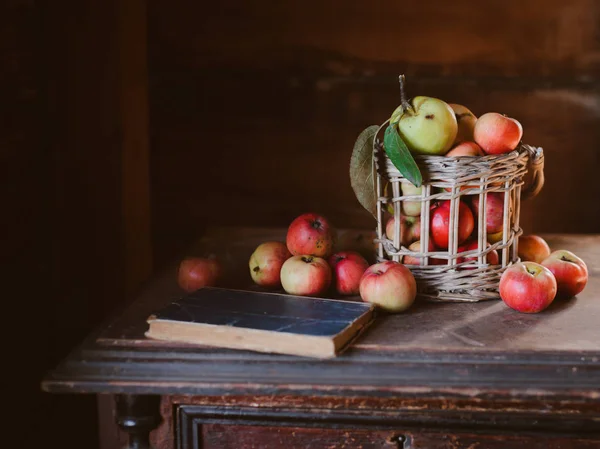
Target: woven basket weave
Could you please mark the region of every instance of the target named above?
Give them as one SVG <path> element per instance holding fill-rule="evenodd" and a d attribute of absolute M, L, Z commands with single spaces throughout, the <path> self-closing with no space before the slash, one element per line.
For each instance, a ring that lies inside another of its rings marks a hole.
<path fill-rule="evenodd" d="M 408 265 L 416 278 L 420 295 L 434 301 L 466 301 L 471 302 L 498 298 L 499 279 L 506 267 L 518 261 L 518 240 L 522 232 L 519 223 L 521 198 L 535 196 L 543 186 L 543 149 L 523 144 L 510 153 L 477 157 L 414 156 L 423 176 L 423 189 L 420 195 L 402 196 L 401 184 L 410 182 L 403 177 L 386 155 L 381 140 L 376 136 L 373 149 L 377 176 L 377 257 L 379 261 L 388 260 L 401 261 L 405 255 L 417 257 L 421 265 Z M 450 200 L 449 244 L 447 249 L 430 252 L 422 249 L 429 247 L 431 206 L 442 200 Z M 400 243 L 402 209 L 401 205 L 403 201 L 421 202 L 421 251 L 411 251 Z M 477 250 L 458 252 L 458 224 L 459 201 L 463 200 L 466 204 L 473 195 L 479 195 L 479 213 L 474 215 L 475 227 L 471 238 L 478 241 Z M 486 226 L 486 199 L 489 192 L 502 192 L 504 196 L 502 239 L 489 244 Z M 389 239 L 385 233 L 386 221 L 394 216 L 394 239 Z M 500 260 L 497 265 L 488 264 L 487 255 L 496 249 Z M 444 265 L 430 263 L 432 258 L 443 259 Z M 531 176 L 531 182 L 524 186 L 525 176 Z M 393 205 L 393 214 L 389 210 L 388 205 Z"/>

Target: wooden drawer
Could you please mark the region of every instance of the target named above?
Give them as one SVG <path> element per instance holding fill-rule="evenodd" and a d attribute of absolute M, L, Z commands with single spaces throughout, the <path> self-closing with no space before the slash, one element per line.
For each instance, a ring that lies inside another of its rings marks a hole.
<path fill-rule="evenodd" d="M 315 415 L 313 419 L 294 422 L 297 417 L 291 417 L 284 414 L 277 418 L 272 415 L 261 417 L 259 413 L 254 413 L 250 416 L 244 415 L 242 411 L 237 418 L 228 412 L 220 416 L 218 412 L 210 415 L 193 406 L 180 406 L 178 412 L 178 449 L 185 449 L 310 449 L 326 448 L 365 449 L 393 449 L 397 448 L 424 449 L 518 449 L 522 448 L 535 449 L 600 449 L 600 439 L 593 437 L 588 438 L 574 435 L 560 435 L 533 433 L 521 433 L 481 431 L 424 429 L 414 428 L 393 428 L 371 424 L 359 426 L 342 422 L 335 422 L 322 415 Z"/>

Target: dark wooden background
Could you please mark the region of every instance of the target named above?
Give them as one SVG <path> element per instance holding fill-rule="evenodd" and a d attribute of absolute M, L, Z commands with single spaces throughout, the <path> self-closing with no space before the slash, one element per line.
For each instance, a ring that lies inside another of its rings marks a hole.
<path fill-rule="evenodd" d="M 398 104 L 397 74 L 406 73 L 410 95 L 429 95 L 466 105 L 479 115 L 488 111 L 503 112 L 522 121 L 525 142 L 543 147 L 546 155 L 546 185 L 539 197 L 523 204 L 523 222 L 526 232 L 599 233 L 600 161 L 600 4 L 592 0 L 457 1 L 405 2 L 352 2 L 308 0 L 303 2 L 230 1 L 9 0 L 0 5 L 0 153 L 2 160 L 3 248 L 8 310 L 25 317 L 6 354 L 5 364 L 18 380 L 10 411 L 23 427 L 23 447 L 33 447 L 33 441 L 60 440 L 64 447 L 93 447 L 96 434 L 94 401 L 90 398 L 50 397 L 39 392 L 39 378 L 109 313 L 124 302 L 149 275 L 180 254 L 208 225 L 229 224 L 286 226 L 298 213 L 320 211 L 341 227 L 370 227 L 374 224 L 354 199 L 347 175 L 351 146 L 363 127 L 384 121 Z M 33 410 L 38 418 L 27 421 Z"/>

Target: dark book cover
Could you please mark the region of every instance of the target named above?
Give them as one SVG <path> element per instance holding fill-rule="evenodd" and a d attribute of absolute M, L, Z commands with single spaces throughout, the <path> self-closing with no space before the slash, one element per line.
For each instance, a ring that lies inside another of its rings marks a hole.
<path fill-rule="evenodd" d="M 373 318 L 373 305 L 360 302 L 304 297 L 285 294 L 226 289 L 210 287 L 198 290 L 171 303 L 148 318 L 150 328 L 146 335 L 151 338 L 191 342 L 213 346 L 255 350 L 263 352 L 274 352 L 328 357 L 336 355 L 364 330 Z"/>

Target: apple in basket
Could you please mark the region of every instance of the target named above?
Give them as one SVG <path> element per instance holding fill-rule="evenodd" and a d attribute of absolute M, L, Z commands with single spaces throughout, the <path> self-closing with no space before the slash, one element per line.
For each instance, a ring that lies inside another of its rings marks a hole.
<path fill-rule="evenodd" d="M 404 215 L 411 216 L 419 216 L 421 213 L 421 201 L 402 201 L 402 211 Z M 422 194 L 422 187 L 417 187 L 409 182 L 401 183 L 401 191 L 403 196 L 413 196 Z"/>
<path fill-rule="evenodd" d="M 274 242 L 265 242 L 259 245 L 252 254 L 249 261 L 249 266 L 251 277 L 256 284 L 268 287 L 276 287 L 280 286 L 280 274 L 281 268 L 284 262 L 292 256 L 284 242 L 272 241 Z"/>
<path fill-rule="evenodd" d="M 417 292 L 417 285 L 413 274 L 408 268 L 398 262 L 386 261 L 371 266 L 366 270 L 361 279 L 360 284 L 360 295 L 363 301 L 374 304 L 386 311 L 393 313 L 401 312 L 407 309 L 414 303 Z"/>
<path fill-rule="evenodd" d="M 498 113 L 491 112 L 481 115 L 475 124 L 474 131 L 474 140 L 483 150 L 487 154 L 496 155 L 506 153 L 515 149 L 521 140 L 523 134 L 523 130 L 521 124 L 517 120 Z"/>
<path fill-rule="evenodd" d="M 401 219 L 401 245 L 407 246 L 420 239 L 421 223 L 420 217 L 402 216 Z M 393 241 L 395 236 L 395 218 L 391 217 L 387 222 L 385 231 L 387 238 Z"/>
<path fill-rule="evenodd" d="M 402 139 L 414 154 L 443 155 L 448 152 L 455 140 L 458 128 L 455 113 L 447 103 L 439 99 L 425 96 L 416 96 L 407 104 L 401 104 L 393 113 L 390 119 L 390 123 L 398 122 L 398 131 Z"/>
<path fill-rule="evenodd" d="M 586 286 L 588 279 L 588 271 L 587 266 L 583 260 L 570 251 L 564 250 L 558 250 L 551 253 L 541 264 L 545 267 L 550 270 L 556 279 L 558 291 L 557 296 L 562 299 L 568 299 L 580 293 Z"/>
<path fill-rule="evenodd" d="M 431 234 L 434 242 L 437 247 L 443 249 L 447 249 L 449 242 L 450 206 L 450 200 L 438 202 L 431 214 Z M 474 218 L 470 208 L 463 202 L 459 200 L 458 223 L 458 243 L 459 245 L 466 241 L 473 231 L 474 227 Z"/>
<path fill-rule="evenodd" d="M 425 261 L 422 257 L 407 255 L 403 257 L 402 263 L 406 265 L 421 265 Z M 443 259 L 429 257 L 427 260 L 429 265 L 443 265 L 447 263 L 447 261 Z M 421 252 L 421 241 L 416 241 L 408 247 L 409 250 L 415 252 Z M 431 238 L 428 243 L 428 252 L 433 252 L 437 249 L 433 243 Z"/>
<path fill-rule="evenodd" d="M 453 145 L 461 144 L 460 143 L 473 140 L 473 134 L 475 125 L 477 118 L 469 109 L 462 105 L 450 103 L 449 105 L 452 109 L 454 111 L 457 122 L 457 134 Z"/>
<path fill-rule="evenodd" d="M 288 229 L 287 233 L 286 242 L 288 249 L 292 255 L 311 255 L 324 258 L 329 257 L 333 251 L 334 239 L 334 230 L 327 219 L 315 213 L 306 213 L 293 220 Z"/>
<path fill-rule="evenodd" d="M 488 192 L 486 198 L 486 228 L 488 234 L 494 234 L 503 231 L 504 215 L 504 192 Z M 472 204 L 475 215 L 477 218 L 479 215 L 479 211 L 480 195 L 473 195 L 472 200 Z"/>
<path fill-rule="evenodd" d="M 510 266 L 505 270 L 501 277 L 499 285 L 499 291 L 501 299 L 511 308 L 520 312 L 527 313 L 537 313 L 547 308 L 553 301 L 557 292 L 557 283 L 555 278 L 551 271 L 542 265 L 532 262 L 521 262 Z"/>
<path fill-rule="evenodd" d="M 360 282 L 361 277 L 369 266 L 367 260 L 358 253 L 353 251 L 344 251 L 333 254 L 329 259 L 329 264 L 333 272 L 334 283 L 336 292 L 342 295 L 358 295 Z"/>
<path fill-rule="evenodd" d="M 282 266 L 280 276 L 283 289 L 290 294 L 304 296 L 319 296 L 326 292 L 330 285 L 332 276 L 331 269 L 326 260 L 315 256 L 307 255 L 297 255 L 286 260 Z"/>
<path fill-rule="evenodd" d="M 477 239 L 466 242 L 464 245 L 459 246 L 457 252 L 459 253 L 469 251 L 473 251 L 478 252 L 479 245 Z M 495 265 L 499 264 L 499 256 L 497 250 L 493 250 L 488 252 L 486 258 L 487 263 L 491 265 Z M 471 256 L 463 256 L 457 258 L 457 263 L 468 262 L 478 262 L 478 258 L 476 254 Z M 486 248 L 489 248 L 491 246 L 489 242 L 486 242 Z"/>
<path fill-rule="evenodd" d="M 475 142 L 468 141 L 461 143 L 450 150 L 446 155 L 448 157 L 475 156 L 483 156 L 484 154 L 481 148 Z"/>

